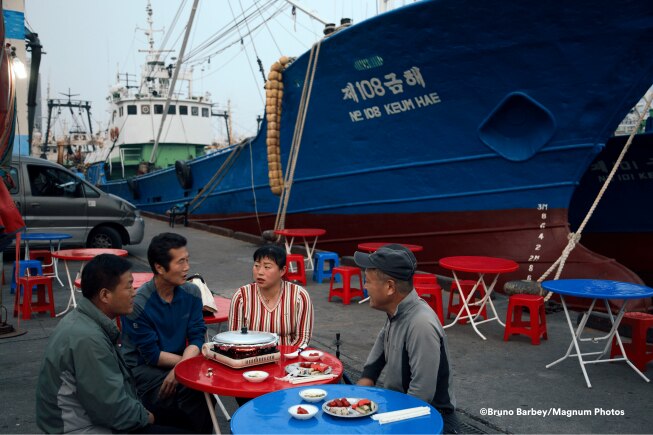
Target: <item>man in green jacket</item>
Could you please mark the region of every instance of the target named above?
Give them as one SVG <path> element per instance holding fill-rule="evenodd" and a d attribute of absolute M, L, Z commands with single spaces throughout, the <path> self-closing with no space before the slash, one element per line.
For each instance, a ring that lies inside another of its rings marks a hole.
<path fill-rule="evenodd" d="M 114 255 L 104 254 L 96 257 L 85 266 L 82 275 L 82 296 L 76 309 L 61 320 L 49 340 L 39 374 L 36 393 L 36 418 L 38 426 L 46 433 L 95 432 L 171 432 L 170 428 L 153 424 L 154 416 L 143 406 L 138 397 L 131 372 L 124 361 L 117 343 L 119 331 L 114 321 L 115 316 L 132 313 L 135 293 L 130 262 Z"/>

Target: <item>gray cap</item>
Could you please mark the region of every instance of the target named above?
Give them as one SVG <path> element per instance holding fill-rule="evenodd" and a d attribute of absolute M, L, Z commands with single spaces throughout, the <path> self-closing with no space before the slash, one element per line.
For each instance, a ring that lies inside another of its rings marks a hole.
<path fill-rule="evenodd" d="M 380 248 L 373 253 L 369 254 L 361 252 L 355 252 L 354 259 L 357 265 L 366 269 L 378 269 L 390 276 L 407 282 L 413 275 L 417 266 L 417 261 L 413 253 L 407 248 L 399 244 L 389 244 Z"/>

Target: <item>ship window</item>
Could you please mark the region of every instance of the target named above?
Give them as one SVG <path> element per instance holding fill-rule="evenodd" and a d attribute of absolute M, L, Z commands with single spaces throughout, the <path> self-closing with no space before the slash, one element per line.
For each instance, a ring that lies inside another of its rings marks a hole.
<path fill-rule="evenodd" d="M 119 117 L 122 117 L 124 113 L 123 108 L 124 107 L 120 107 L 119 110 Z"/>
<path fill-rule="evenodd" d="M 148 105 L 142 105 L 141 108 L 141 113 L 145 115 L 150 114 L 150 106 Z"/>
<path fill-rule="evenodd" d="M 191 115 L 194 116 L 198 116 L 199 114 L 199 108 L 194 106 L 191 106 Z"/>
<path fill-rule="evenodd" d="M 208 108 L 202 108 L 202 117 L 209 117 L 209 112 Z"/>
<path fill-rule="evenodd" d="M 154 107 L 154 114 L 163 114 L 163 105 L 157 104 L 155 104 Z"/>
<path fill-rule="evenodd" d="M 174 114 L 172 115 L 176 114 L 176 106 L 174 105 L 170 105 L 168 108 L 168 114 Z"/>
<path fill-rule="evenodd" d="M 137 113 L 137 106 L 135 105 L 128 105 L 127 108 L 127 114 L 130 115 L 136 115 Z"/>
<path fill-rule="evenodd" d="M 179 114 L 182 115 L 188 115 L 188 106 L 182 105 L 180 106 L 179 107 Z"/>

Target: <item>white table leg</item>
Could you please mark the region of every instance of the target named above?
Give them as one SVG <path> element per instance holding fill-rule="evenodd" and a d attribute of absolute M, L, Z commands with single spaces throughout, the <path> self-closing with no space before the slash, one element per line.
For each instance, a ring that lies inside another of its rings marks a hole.
<path fill-rule="evenodd" d="M 209 393 L 204 392 L 204 394 L 207 405 L 213 425 L 216 434 L 221 434 L 221 432 L 218 424 L 213 405 L 211 401 Z"/>
<path fill-rule="evenodd" d="M 565 315 L 572 337 L 572 341 L 565 355 L 561 358 L 545 366 L 547 369 L 569 357 L 573 356 L 577 356 L 579 363 L 588 387 L 591 388 L 591 384 L 585 368 L 583 362 L 582 354 L 580 350 L 579 344 L 577 339 L 579 339 L 585 324 L 588 316 L 584 315 L 583 318 L 575 331 L 567 308 L 565 300 L 563 295 L 560 295 L 561 301 Z M 576 354 L 572 355 L 570 354 L 572 346 L 576 349 Z M 590 311 L 596 301 L 595 300 L 591 304 Z"/>
<path fill-rule="evenodd" d="M 304 242 L 306 251 L 308 256 L 307 259 L 306 266 L 306 270 L 314 270 L 313 255 L 316 245 L 318 237 L 315 237 L 312 247 L 309 247 L 308 241 L 304 237 Z"/>
<path fill-rule="evenodd" d="M 457 323 L 459 319 L 463 318 L 467 318 L 476 332 L 483 340 L 487 340 L 485 336 L 479 331 L 473 319 L 473 316 L 469 308 L 469 302 L 475 293 L 482 278 L 482 275 L 476 283 L 473 288 L 466 297 L 463 297 L 463 292 L 458 278 L 455 271 L 452 271 L 453 277 L 459 292 L 460 301 L 463 305 L 462 309 L 459 310 L 453 322 L 447 325 L 443 326 L 443 328 L 447 328 Z M 466 312 L 467 314 L 463 316 L 463 312 Z"/>
<path fill-rule="evenodd" d="M 67 313 L 71 308 L 71 307 L 75 308 L 76 306 L 75 294 L 74 285 L 70 275 L 70 273 L 67 261 L 64 261 L 64 264 L 71 293 L 66 309 L 60 313 L 56 314 L 56 317 L 59 317 Z"/>
<path fill-rule="evenodd" d="M 63 283 L 60 278 L 58 274 L 58 259 L 53 256 L 52 257 L 52 264 L 54 272 L 54 275 L 62 287 Z M 50 241 L 50 248 L 51 254 L 55 252 L 54 247 L 52 244 L 52 241 Z M 61 249 L 61 240 L 59 240 L 56 249 L 57 251 Z"/>
<path fill-rule="evenodd" d="M 232 420 L 231 419 L 231 417 L 226 409 L 223 404 L 221 400 L 217 394 L 215 394 L 213 395 L 225 418 L 228 421 Z"/>
<path fill-rule="evenodd" d="M 490 306 L 494 316 L 486 319 L 477 323 L 477 324 L 484 323 L 490 321 L 495 320 L 504 327 L 506 326 L 501 320 L 497 313 L 492 300 L 491 295 L 496 284 L 498 280 L 499 274 L 497 274 L 489 287 L 486 286 L 483 279 L 483 275 L 481 275 L 481 283 L 485 291 L 485 295 L 483 299 L 478 302 L 479 306 L 479 311 L 476 317 L 478 317 L 486 304 Z"/>

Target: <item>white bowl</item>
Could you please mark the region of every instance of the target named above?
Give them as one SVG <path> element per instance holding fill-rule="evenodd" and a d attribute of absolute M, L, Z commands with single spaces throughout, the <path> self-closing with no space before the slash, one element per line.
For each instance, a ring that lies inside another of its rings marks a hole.
<path fill-rule="evenodd" d="M 243 373 L 243 376 L 247 381 L 251 382 L 256 383 L 262 382 L 268 378 L 269 375 L 270 374 L 264 371 L 247 371 Z"/>
<path fill-rule="evenodd" d="M 296 351 L 295 352 L 284 354 L 284 357 L 288 359 L 293 359 L 298 357 L 300 352 Z"/>
<path fill-rule="evenodd" d="M 310 389 L 304 389 L 299 392 L 300 397 L 304 400 L 312 403 L 319 402 L 325 399 L 327 395 L 327 391 L 320 389 L 312 388 Z"/>
<path fill-rule="evenodd" d="M 300 404 L 302 405 L 297 405 L 291 406 L 288 410 L 289 414 L 294 418 L 301 420 L 306 420 L 311 418 L 315 416 L 318 412 L 318 408 L 312 405 Z M 298 414 L 296 410 L 300 407 L 304 409 L 309 412 L 306 414 Z"/>
<path fill-rule="evenodd" d="M 308 361 L 314 362 L 320 360 L 323 355 L 323 352 L 316 350 L 306 350 L 302 352 L 301 351 L 300 356 Z"/>

